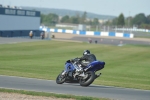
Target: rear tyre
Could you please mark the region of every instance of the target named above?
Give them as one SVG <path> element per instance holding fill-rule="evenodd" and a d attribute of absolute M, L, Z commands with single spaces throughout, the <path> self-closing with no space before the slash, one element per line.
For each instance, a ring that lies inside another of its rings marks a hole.
<path fill-rule="evenodd" d="M 85 86 L 85 87 L 90 85 L 95 79 L 95 73 L 93 71 L 89 71 L 84 74 L 88 76 L 85 78 L 84 77 L 79 80 L 79 82 L 81 86 Z"/>

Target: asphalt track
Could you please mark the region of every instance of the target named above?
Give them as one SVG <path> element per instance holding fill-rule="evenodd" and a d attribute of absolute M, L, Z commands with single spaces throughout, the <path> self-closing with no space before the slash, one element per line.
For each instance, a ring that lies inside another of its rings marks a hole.
<path fill-rule="evenodd" d="M 62 94 L 68 94 L 84 96 L 98 97 L 102 97 L 107 98 L 118 100 L 150 100 L 150 91 L 144 90 L 131 89 L 125 88 L 110 87 L 106 86 L 91 85 L 88 87 L 82 87 L 78 84 L 77 83 L 71 84 L 65 83 L 60 85 L 55 83 L 55 81 L 45 80 L 29 78 L 18 77 L 10 76 L 6 76 L 0 75 L 0 88 L 6 88 L 11 89 L 24 90 L 33 91 L 46 92 Z"/>
<path fill-rule="evenodd" d="M 115 37 L 99 36 L 94 36 L 86 35 L 88 36 L 83 35 L 69 34 L 65 33 L 67 34 L 57 33 L 53 33 L 51 34 L 55 36 L 54 40 L 55 39 L 68 40 L 78 41 L 87 42 L 91 39 L 93 44 L 94 43 L 95 43 L 96 40 L 97 42 L 97 44 L 102 44 L 111 45 L 115 45 L 117 46 L 121 44 L 122 45 L 130 44 L 135 45 L 150 45 L 150 39 L 148 38 L 131 38 Z"/>
<path fill-rule="evenodd" d="M 120 47 L 120 43 L 122 45 L 130 44 L 137 45 L 137 44 L 144 45 L 149 45 L 150 47 L 150 39 L 136 38 L 126 38 L 106 37 L 90 36 L 85 36 L 75 35 L 69 34 L 55 33 L 54 36 L 55 34 L 55 38 L 52 40 L 64 40 L 77 41 L 88 42 L 90 38 L 92 41 L 92 43 L 96 43 L 94 42 L 97 41 L 97 44 L 115 45 L 117 46 L 119 45 Z M 27 38 L 4 38 L 0 37 L 0 44 L 11 44 L 16 43 L 27 42 L 42 41 L 40 38 L 36 38 L 32 39 L 25 37 Z"/>
<path fill-rule="evenodd" d="M 16 89 L 23 90 L 48 92 L 55 93 L 65 94 L 80 95 L 84 96 L 101 97 L 114 99 L 121 100 L 150 100 L 150 91 L 146 90 L 131 89 L 125 88 L 110 87 L 106 86 L 91 85 L 88 87 L 82 87 L 78 84 L 70 84 L 66 83 L 61 85 L 56 84 L 55 81 L 45 80 L 44 80 L 29 78 L 16 77 L 10 76 L 6 76 L 0 75 L 0 88 Z M 7 44 L 16 43 L 25 42 L 42 41 L 39 39 L 19 38 L 0 38 L 0 44 Z M 121 40 L 112 38 L 103 38 L 103 40 L 98 42 L 99 43 L 103 42 L 105 44 L 118 45 L 122 39 Z M 71 38 L 67 38 L 67 40 L 71 40 L 82 41 L 87 42 L 88 37 L 73 37 Z M 143 40 L 128 40 L 124 39 L 130 43 L 133 43 L 133 41 L 136 43 L 134 44 L 139 44 L 138 42 L 142 43 L 143 44 L 148 44 L 149 46 L 149 40 L 147 41 Z M 95 40 L 101 40 L 102 38 L 97 38 L 93 37 L 90 39 Z M 60 38 L 61 39 L 64 40 L 66 38 Z M 113 42 L 117 40 L 119 41 L 117 42 Z M 58 38 L 56 38 L 56 39 L 60 39 Z M 108 42 L 105 41 L 107 40 Z"/>
<path fill-rule="evenodd" d="M 17 37 L 13 38 L 1 37 L 0 38 L 0 44 L 12 44 L 25 42 L 29 42 L 40 41 L 40 39 L 32 39 L 25 37 L 27 38 L 15 38 Z"/>

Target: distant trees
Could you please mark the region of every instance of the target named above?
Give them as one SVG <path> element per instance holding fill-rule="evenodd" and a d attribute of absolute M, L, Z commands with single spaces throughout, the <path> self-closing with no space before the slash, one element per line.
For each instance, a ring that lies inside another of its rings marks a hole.
<path fill-rule="evenodd" d="M 80 24 L 84 24 L 94 26 L 99 25 L 99 19 L 97 18 L 92 19 L 88 20 L 87 19 L 87 12 L 82 12 L 84 13 L 80 16 L 79 12 L 78 14 L 77 12 L 76 16 L 71 16 L 67 15 L 63 16 L 60 20 L 59 17 L 59 16 L 55 14 L 51 13 L 47 15 L 41 14 L 41 23 L 49 26 L 54 25 L 59 22 L 61 23 L 65 23 Z"/>
<path fill-rule="evenodd" d="M 146 16 L 144 15 L 146 14 L 141 13 L 139 14 L 137 14 L 132 21 L 133 26 L 134 25 L 138 25 L 139 26 L 144 23 L 146 24 L 147 22 L 148 24 Z"/>
<path fill-rule="evenodd" d="M 130 16 L 126 18 L 125 21 L 125 26 L 128 27 L 128 28 L 133 26 L 132 23 L 133 17 Z"/>
<path fill-rule="evenodd" d="M 125 23 L 124 15 L 121 13 L 118 18 L 117 21 L 117 25 L 122 27 L 126 24 Z"/>
<path fill-rule="evenodd" d="M 67 15 L 65 16 L 63 16 L 60 21 L 62 23 L 69 23 L 69 21 L 70 17 Z"/>
<path fill-rule="evenodd" d="M 99 19 L 98 18 L 94 18 L 92 24 L 92 25 L 96 26 L 99 25 Z"/>
<path fill-rule="evenodd" d="M 132 25 L 134 25 L 140 28 L 145 28 L 150 29 L 150 15 L 146 16 L 145 15 L 144 13 L 140 13 L 136 15 L 132 20 Z"/>
<path fill-rule="evenodd" d="M 76 16 L 71 16 L 70 18 L 67 14 L 66 16 L 63 16 L 60 21 L 62 23 L 66 23 L 79 24 L 80 23 L 80 19 Z"/>
<path fill-rule="evenodd" d="M 81 24 L 85 24 L 86 22 L 87 16 L 87 12 L 84 12 L 81 18 L 80 17 L 80 22 Z"/>
<path fill-rule="evenodd" d="M 143 28 L 150 29 L 150 15 L 146 16 L 145 15 L 144 13 L 140 13 L 136 15 L 133 17 L 130 16 L 128 17 L 126 19 L 122 13 L 116 18 L 115 18 L 111 21 L 106 21 L 105 25 L 110 26 L 125 27 L 130 27 L 130 28 L 134 26 L 138 27 L 139 28 Z"/>
<path fill-rule="evenodd" d="M 147 23 L 150 24 L 150 15 L 148 15 L 147 18 Z"/>
<path fill-rule="evenodd" d="M 72 16 L 71 18 L 70 16 L 70 23 L 75 24 L 79 24 L 80 19 L 76 16 Z"/>
<path fill-rule="evenodd" d="M 114 18 L 112 21 L 111 25 L 115 25 L 116 26 L 118 22 L 118 18 Z"/>
<path fill-rule="evenodd" d="M 48 26 L 53 26 L 57 23 L 64 23 L 79 24 L 84 24 L 89 25 L 93 27 L 98 26 L 100 25 L 99 20 L 98 18 L 90 19 L 87 18 L 87 12 L 83 12 L 83 13 L 81 16 L 78 12 L 76 15 L 77 16 L 71 16 L 67 15 L 62 17 L 63 18 L 59 18 L 59 16 L 55 14 L 51 13 L 47 15 L 41 14 L 41 23 Z M 144 13 L 140 13 L 133 17 L 130 16 L 126 18 L 124 16 L 122 12 L 120 15 L 112 20 L 109 20 L 104 23 L 103 24 L 103 25 L 110 26 L 124 27 L 128 27 L 137 26 L 139 28 L 145 28 L 150 29 L 150 15 L 147 16 L 146 17 Z"/>
<path fill-rule="evenodd" d="M 51 13 L 47 15 L 41 14 L 41 23 L 45 24 L 46 25 L 56 25 L 54 24 L 58 23 L 59 19 L 59 16 L 55 14 Z"/>

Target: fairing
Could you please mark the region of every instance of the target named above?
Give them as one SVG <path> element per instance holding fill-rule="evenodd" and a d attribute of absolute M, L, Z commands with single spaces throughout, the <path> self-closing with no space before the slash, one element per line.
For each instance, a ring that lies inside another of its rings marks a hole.
<path fill-rule="evenodd" d="M 88 65 L 85 69 L 88 68 L 90 68 L 87 70 L 96 71 L 100 70 L 104 68 L 105 62 L 99 61 L 94 61 Z"/>

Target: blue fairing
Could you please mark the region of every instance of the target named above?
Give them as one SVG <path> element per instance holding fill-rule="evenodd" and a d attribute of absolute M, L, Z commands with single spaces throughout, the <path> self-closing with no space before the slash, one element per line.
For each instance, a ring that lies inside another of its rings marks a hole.
<path fill-rule="evenodd" d="M 73 65 L 71 64 L 73 63 L 66 63 L 65 66 L 65 71 L 73 71 L 75 69 Z"/>
<path fill-rule="evenodd" d="M 88 70 L 92 71 L 96 71 L 100 70 L 104 68 L 105 62 L 99 61 L 93 61 L 93 62 L 89 64 L 86 68 L 90 68 Z"/>
<path fill-rule="evenodd" d="M 105 62 L 99 61 L 94 61 L 91 63 L 86 67 L 83 69 L 90 68 L 88 70 L 92 71 L 96 71 L 100 70 L 104 68 Z M 72 63 L 66 62 L 65 67 L 65 71 L 71 71 L 75 70 L 74 65 L 73 67 Z"/>

